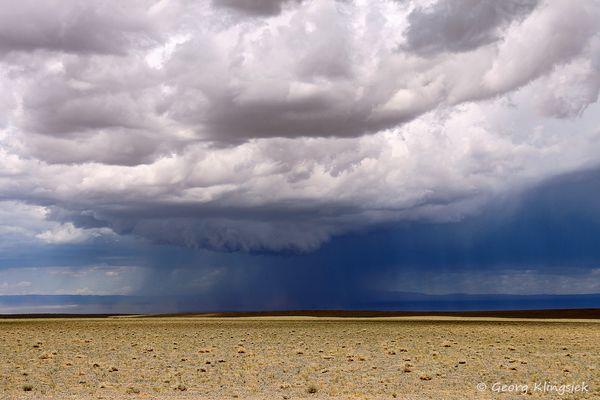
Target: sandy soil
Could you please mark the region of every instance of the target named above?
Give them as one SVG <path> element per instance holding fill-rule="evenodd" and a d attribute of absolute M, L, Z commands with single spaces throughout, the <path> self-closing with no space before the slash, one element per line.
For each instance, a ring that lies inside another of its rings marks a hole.
<path fill-rule="evenodd" d="M 155 399 L 246 398 L 284 399 L 312 398 L 417 399 L 491 399 L 540 398 L 549 399 L 600 398 L 600 323 L 593 321 L 530 321 L 443 319 L 321 319 L 285 318 L 140 318 L 0 320 L 0 399 L 91 399 L 151 398 Z M 547 385 L 583 384 L 588 391 L 560 394 Z M 529 385 L 517 388 L 505 387 L 503 394 L 501 384 Z"/>

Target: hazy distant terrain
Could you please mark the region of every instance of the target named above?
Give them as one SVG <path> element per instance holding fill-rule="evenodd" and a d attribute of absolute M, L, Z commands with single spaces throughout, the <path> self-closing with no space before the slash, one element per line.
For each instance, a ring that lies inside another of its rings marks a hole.
<path fill-rule="evenodd" d="M 0 314 L 57 313 L 82 314 L 144 314 L 185 313 L 203 311 L 218 311 L 231 310 L 238 311 L 269 310 L 264 303 L 254 303 L 246 299 L 242 302 L 215 301 L 208 296 L 199 294 L 192 295 L 148 296 L 96 295 L 12 295 L 0 296 Z M 451 311 L 565 309 L 597 308 L 600 303 L 600 294 L 556 295 L 458 294 L 433 295 L 429 294 L 400 292 L 377 292 L 371 294 L 363 293 L 360 301 L 338 304 L 335 309 L 355 310 L 402 311 Z M 288 302 L 276 308 L 297 310 L 324 309 L 323 305 L 306 302 Z"/>
<path fill-rule="evenodd" d="M 116 399 L 125 398 L 263 398 L 268 399 L 325 398 L 479 399 L 523 397 L 517 393 L 500 394 L 492 391 L 493 384 L 529 384 L 530 398 L 598 398 L 600 394 L 599 354 L 600 324 L 595 320 L 506 320 L 428 317 L 424 319 L 382 318 L 381 319 L 289 317 L 220 318 L 176 317 L 172 318 L 5 319 L 0 321 L 0 357 L 1 361 L 0 397 L 20 399 L 67 398 L 85 399 L 92 398 Z M 562 384 L 585 383 L 589 389 L 584 393 L 558 395 L 534 389 L 534 383 Z M 484 383 L 486 388 L 478 391 L 477 384 Z"/>

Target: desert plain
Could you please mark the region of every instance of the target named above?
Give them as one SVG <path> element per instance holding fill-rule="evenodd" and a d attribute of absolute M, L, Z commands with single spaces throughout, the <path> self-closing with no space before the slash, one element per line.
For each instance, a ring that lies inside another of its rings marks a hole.
<path fill-rule="evenodd" d="M 425 318 L 318 318 L 296 317 L 233 318 L 182 317 L 162 318 L 105 318 L 0 319 L 0 398 L 7 399 L 318 399 L 326 398 L 355 399 L 595 399 L 600 398 L 600 324 L 595 320 L 533 320 L 429 317 Z M 567 386 L 560 385 L 586 385 L 575 392 Z"/>

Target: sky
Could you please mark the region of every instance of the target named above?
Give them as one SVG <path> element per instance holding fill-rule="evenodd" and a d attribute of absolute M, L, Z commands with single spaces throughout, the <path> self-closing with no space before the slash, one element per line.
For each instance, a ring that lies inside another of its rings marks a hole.
<path fill-rule="evenodd" d="M 600 293 L 600 20 L 600 3 L 595 0 L 504 0 L 343 1 L 275 0 L 150 1 L 0 0 L 0 295 L 90 295 L 191 296 L 201 308 L 349 307 L 387 299 L 394 293 L 454 294 L 571 295 Z"/>

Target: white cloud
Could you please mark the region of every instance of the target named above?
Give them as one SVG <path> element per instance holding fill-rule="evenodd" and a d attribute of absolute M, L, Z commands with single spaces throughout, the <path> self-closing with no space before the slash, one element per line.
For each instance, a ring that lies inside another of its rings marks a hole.
<path fill-rule="evenodd" d="M 74 294 L 97 295 L 118 295 L 131 294 L 140 288 L 145 279 L 146 274 L 152 274 L 152 272 L 136 266 L 120 266 L 96 265 L 92 266 L 80 265 L 75 267 L 57 267 L 53 266 L 43 267 L 19 267 L 0 269 L 0 295 L 70 295 Z"/>
<path fill-rule="evenodd" d="M 498 54 L 491 68 L 484 76 L 484 84 L 492 90 L 502 92 L 524 84 L 550 71 L 555 67 L 572 59 L 583 51 L 593 36 L 600 32 L 600 27 L 597 21 L 600 10 L 599 4 L 592 2 L 582 2 L 578 7 L 573 7 L 571 2 L 558 0 L 544 3 L 520 24 L 508 30 L 503 42 L 499 45 Z"/>
<path fill-rule="evenodd" d="M 47 243 L 52 244 L 71 244 L 84 242 L 94 238 L 98 238 L 104 236 L 114 235 L 114 232 L 108 228 L 99 228 L 83 229 L 75 227 L 72 223 L 62 223 L 51 229 L 36 235 L 37 238 L 42 240 Z"/>

